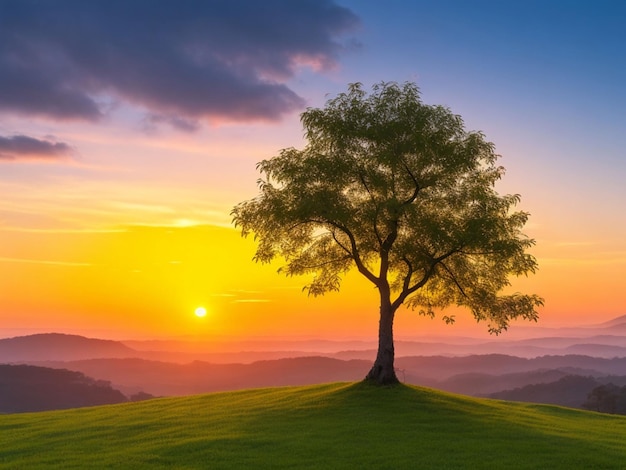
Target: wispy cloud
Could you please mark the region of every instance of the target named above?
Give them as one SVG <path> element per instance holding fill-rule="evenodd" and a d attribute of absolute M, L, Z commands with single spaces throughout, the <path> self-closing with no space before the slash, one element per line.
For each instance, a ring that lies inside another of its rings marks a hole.
<path fill-rule="evenodd" d="M 63 0 L 52 2 L 22 0 L 0 2 L 0 110 L 32 116 L 92 121 L 101 119 L 111 101 L 119 100 L 144 107 L 149 125 L 164 123 L 189 132 L 197 127 L 198 120 L 213 119 L 237 121 L 274 120 L 286 113 L 302 108 L 305 103 L 286 83 L 302 65 L 324 70 L 333 67 L 343 47 L 338 38 L 359 24 L 356 14 L 330 0 L 307 1 L 279 0 L 264 1 L 252 0 L 187 0 L 183 2 L 156 2 L 152 0 Z"/>
<path fill-rule="evenodd" d="M 220 293 L 212 294 L 213 297 L 217 297 L 230 298 L 230 303 L 268 303 L 272 300 L 259 297 L 259 293 L 262 297 L 263 293 L 262 291 L 254 290 L 236 289 L 238 290 L 232 290 L 224 293 Z"/>
<path fill-rule="evenodd" d="M 89 267 L 93 265 L 89 263 L 72 262 L 60 261 L 42 260 L 32 259 L 14 258 L 6 257 L 0 257 L 0 262 L 11 263 L 22 263 L 33 264 L 48 265 L 59 266 L 82 267 Z"/>
<path fill-rule="evenodd" d="M 626 265 L 626 253 L 616 253 L 609 256 L 600 254 L 596 257 L 591 256 L 589 257 L 581 257 L 577 258 L 569 257 L 557 258 L 553 257 L 539 258 L 540 265 L 565 266 L 599 266 L 622 265 Z"/>
<path fill-rule="evenodd" d="M 555 247 L 583 247 L 599 245 L 599 242 L 595 241 L 564 241 L 555 243 L 554 244 Z"/>

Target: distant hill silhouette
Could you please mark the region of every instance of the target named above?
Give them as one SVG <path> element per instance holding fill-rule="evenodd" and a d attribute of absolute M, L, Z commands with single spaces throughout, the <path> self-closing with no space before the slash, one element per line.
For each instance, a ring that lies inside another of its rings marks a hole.
<path fill-rule="evenodd" d="M 626 315 L 622 315 L 600 324 L 598 326 L 606 328 L 615 327 L 626 327 Z"/>
<path fill-rule="evenodd" d="M 505 390 L 490 394 L 489 397 L 511 401 L 518 401 L 536 403 L 552 404 L 576 408 L 592 409 L 598 411 L 624 414 L 626 410 L 624 407 L 608 410 L 596 403 L 598 409 L 595 409 L 590 398 L 594 393 L 608 386 L 618 388 L 626 385 L 626 376 L 616 376 L 612 375 L 599 377 L 595 377 L 576 375 L 567 375 L 553 382 L 545 383 L 531 384 L 509 390 Z"/>
<path fill-rule="evenodd" d="M 569 354 L 577 354 L 598 357 L 612 358 L 613 357 L 626 357 L 626 347 L 602 344 L 587 343 L 585 344 L 575 344 L 565 348 L 565 352 Z"/>
<path fill-rule="evenodd" d="M 45 333 L 4 339 L 0 339 L 0 363 L 40 361 L 44 360 L 65 361 L 93 358 L 112 358 L 137 357 L 137 352 L 120 342 L 116 341 L 88 338 L 81 336 L 56 333 Z"/>
<path fill-rule="evenodd" d="M 549 383 L 533 384 L 511 390 L 502 391 L 490 394 L 490 397 L 505 400 L 559 405 L 576 408 L 582 408 L 583 403 L 585 403 L 590 392 L 601 383 L 593 377 L 586 377 L 575 375 L 568 375 L 554 382 Z"/>
<path fill-rule="evenodd" d="M 39 365 L 76 370 L 92 377 L 109 381 L 115 387 L 128 394 L 142 390 L 157 395 L 180 395 L 260 387 L 288 385 L 303 385 L 336 381 L 352 381 L 362 379 L 371 365 L 371 360 L 342 360 L 317 356 L 262 361 L 246 364 L 214 364 L 201 361 L 179 364 L 141 359 L 98 359 L 63 362 L 38 362 Z M 626 370 L 626 358 L 609 359 L 575 355 L 565 356 L 547 356 L 529 359 L 503 355 L 476 355 L 463 357 L 426 356 L 397 358 L 396 362 L 399 378 L 408 383 L 478 396 L 535 383 L 544 383 L 554 381 L 566 375 L 574 374 L 597 377 L 612 375 L 622 375 Z"/>
<path fill-rule="evenodd" d="M 486 396 L 491 393 L 521 387 L 530 384 L 534 384 L 549 383 L 571 374 L 571 371 L 556 369 L 539 369 L 526 372 L 522 372 L 498 375 L 474 372 L 455 375 L 444 380 L 433 384 L 437 388 L 451 392 L 477 396 Z"/>
<path fill-rule="evenodd" d="M 109 404 L 120 403 L 128 401 L 127 397 L 118 390 L 113 389 L 108 382 L 95 380 L 77 371 L 40 367 L 28 365 L 2 365 L 0 367 L 0 413 L 28 412 L 63 409 Z"/>
<path fill-rule="evenodd" d="M 158 341 L 113 341 L 59 333 L 45 333 L 0 339 L 0 363 L 19 363 L 49 360 L 58 361 L 69 361 L 99 358 L 135 358 L 184 364 L 197 360 L 220 364 L 241 363 L 249 364 L 257 361 L 299 357 L 322 356 L 345 360 L 355 359 L 373 361 L 376 354 L 375 345 L 373 341 L 301 340 L 249 340 L 241 341 L 220 339 L 208 342 L 194 340 Z M 396 345 L 396 358 L 423 356 L 465 356 L 497 354 L 531 359 L 551 355 L 580 355 L 609 358 L 626 357 L 626 315 L 595 326 L 549 329 L 535 327 L 535 334 L 550 333 L 546 336 L 517 339 L 495 338 L 491 340 L 451 336 L 416 340 L 397 340 Z"/>
<path fill-rule="evenodd" d="M 596 335 L 588 337 L 544 337 L 520 340 L 464 343 L 454 343 L 455 338 L 451 338 L 449 343 L 437 342 L 398 341 L 396 348 L 396 357 L 419 356 L 433 356 L 437 355 L 456 356 L 499 354 L 529 358 L 551 355 L 565 355 L 576 354 L 607 358 L 620 357 L 626 357 L 626 336 L 614 335 Z M 376 349 L 366 349 L 343 350 L 329 355 L 339 359 L 370 359 L 376 356 Z"/>
<path fill-rule="evenodd" d="M 52 367 L 64 367 L 82 372 L 88 375 L 109 381 L 116 387 L 128 394 L 143 390 L 154 395 L 182 395 L 273 386 L 306 385 L 320 383 L 342 381 L 355 381 L 363 379 L 372 363 L 367 361 L 345 361 L 324 357 L 302 357 L 257 362 L 250 364 L 214 364 L 198 361 L 186 364 L 178 364 L 140 359 L 99 359 L 65 362 L 50 362 L 40 363 Z"/>
<path fill-rule="evenodd" d="M 198 341 L 112 341 L 65 334 L 49 333 L 0 339 L 0 363 L 23 363 L 74 370 L 94 378 L 107 381 L 128 396 L 145 391 L 155 395 L 179 395 L 284 385 L 306 385 L 325 382 L 361 380 L 376 356 L 370 341 L 285 340 L 275 341 L 262 339 L 231 342 L 224 340 L 205 345 Z M 397 342 L 396 365 L 399 378 L 404 382 L 477 396 L 512 390 L 531 385 L 550 385 L 571 374 L 600 380 L 604 376 L 626 374 L 626 334 L 626 315 L 602 324 L 565 329 L 538 329 L 551 332 L 552 336 L 489 342 L 475 338 L 449 337 L 449 343 L 441 337 L 422 341 L 401 340 Z"/>
<path fill-rule="evenodd" d="M 489 354 L 485 355 L 474 355 L 459 357 L 433 356 L 404 357 L 396 359 L 396 366 L 406 371 L 434 381 L 442 381 L 454 375 L 470 373 L 482 373 L 496 375 L 555 369 L 575 369 L 577 373 L 583 373 L 587 375 L 601 376 L 613 374 L 620 375 L 626 372 L 626 358 L 603 358 L 580 355 L 551 355 L 532 358 L 527 358 L 498 354 Z"/>

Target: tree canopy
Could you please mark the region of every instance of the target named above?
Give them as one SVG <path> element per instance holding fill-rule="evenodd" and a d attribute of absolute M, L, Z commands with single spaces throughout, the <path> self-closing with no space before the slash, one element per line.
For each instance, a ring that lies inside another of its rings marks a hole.
<path fill-rule="evenodd" d="M 515 318 L 538 319 L 536 308 L 544 303 L 540 296 L 501 292 L 510 285 L 509 276 L 533 274 L 537 267 L 536 259 L 526 251 L 535 243 L 521 232 L 529 213 L 514 210 L 520 195 L 499 195 L 494 186 L 504 173 L 493 145 L 479 132 L 466 132 L 462 119 L 445 107 L 423 104 L 416 84 L 379 83 L 368 94 L 358 82 L 319 108 L 309 108 L 300 116 L 308 143 L 304 149 L 286 148 L 273 158 L 260 162 L 259 196 L 236 206 L 232 212 L 234 222 L 245 236 L 253 234 L 258 243 L 255 261 L 269 262 L 279 256 L 285 261 L 281 271 L 288 275 L 313 275 L 305 289 L 314 296 L 339 289 L 343 275 L 354 267 L 379 290 L 381 319 L 377 361 L 386 354 L 386 365 L 370 378 L 383 383 L 394 382 L 392 325 L 394 314 L 400 305 L 405 304 L 425 315 L 434 316 L 435 311 L 453 305 L 467 307 L 478 321 L 487 321 L 490 332 L 499 333 Z"/>

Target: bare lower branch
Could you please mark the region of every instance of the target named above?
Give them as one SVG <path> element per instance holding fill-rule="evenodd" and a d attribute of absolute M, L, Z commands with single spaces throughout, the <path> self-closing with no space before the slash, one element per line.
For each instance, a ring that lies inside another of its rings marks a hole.
<path fill-rule="evenodd" d="M 407 273 L 403 281 L 403 291 L 409 289 L 410 285 L 410 281 L 413 275 L 413 268 L 412 264 L 406 256 L 401 259 L 406 263 L 407 267 Z"/>

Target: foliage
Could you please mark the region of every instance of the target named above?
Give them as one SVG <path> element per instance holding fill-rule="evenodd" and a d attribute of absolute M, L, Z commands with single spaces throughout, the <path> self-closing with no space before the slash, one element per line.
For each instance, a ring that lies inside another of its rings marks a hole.
<path fill-rule="evenodd" d="M 620 387 L 612 383 L 608 383 L 594 388 L 588 395 L 587 399 L 582 405 L 583 408 L 594 411 L 608 413 L 626 414 L 626 386 Z"/>
<path fill-rule="evenodd" d="M 275 157 L 257 164 L 262 176 L 258 183 L 260 196 L 235 206 L 232 212 L 235 225 L 240 227 L 244 236 L 253 234 L 258 243 L 255 260 L 264 263 L 281 256 L 286 263 L 280 270 L 288 275 L 314 275 L 305 289 L 313 296 L 340 289 L 341 277 L 354 267 L 380 290 L 382 304 L 388 301 L 392 314 L 403 303 L 433 317 L 435 309 L 455 305 L 468 307 L 476 319 L 489 321 L 490 332 L 499 333 L 514 318 L 537 319 L 536 308 L 544 302 L 539 296 L 515 293 L 502 296 L 501 291 L 510 285 L 509 276 L 533 273 L 537 266 L 536 259 L 526 251 L 535 243 L 521 232 L 529 214 L 512 210 L 520 199 L 519 195 L 499 195 L 494 187 L 505 171 L 495 163 L 499 157 L 481 132 L 466 132 L 462 119 L 444 107 L 423 104 L 415 84 L 380 83 L 368 95 L 359 83 L 350 85 L 349 90 L 328 101 L 323 109 L 309 108 L 301 117 L 308 143 L 304 149 L 286 148 Z"/>
<path fill-rule="evenodd" d="M 373 387 L 362 384 L 328 384 L 306 387 L 250 390 L 188 397 L 158 399 L 135 403 L 63 411 L 3 416 L 0 422 L 0 468 L 151 468 L 207 468 L 218 469 L 251 468 L 347 469 L 362 468 L 453 468 L 457 469 L 500 468 L 523 469 L 622 468 L 626 457 L 626 418 L 552 406 L 515 403 L 465 397 L 412 386 Z"/>

